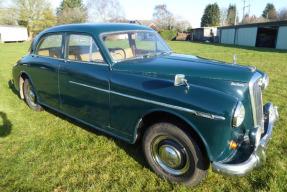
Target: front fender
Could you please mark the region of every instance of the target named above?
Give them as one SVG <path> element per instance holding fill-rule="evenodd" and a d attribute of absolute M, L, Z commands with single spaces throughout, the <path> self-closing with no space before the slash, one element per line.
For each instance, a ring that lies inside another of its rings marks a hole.
<path fill-rule="evenodd" d="M 190 84 L 189 90 L 184 86 L 174 86 L 172 80 L 164 79 L 159 79 L 158 77 L 146 76 L 127 72 L 113 71 L 110 77 L 112 93 L 110 97 L 111 101 L 111 126 L 120 128 L 122 132 L 132 134 L 131 142 L 134 142 L 136 138 L 137 127 L 141 118 L 154 111 L 164 111 L 169 113 L 175 115 L 190 125 L 200 136 L 206 148 L 210 160 L 222 160 L 226 154 L 225 152 L 229 147 L 228 143 L 232 138 L 232 129 L 231 124 L 233 111 L 238 101 L 236 98 L 221 91 L 207 87 L 194 84 Z M 211 118 L 215 116 L 223 117 L 223 119 Z"/>

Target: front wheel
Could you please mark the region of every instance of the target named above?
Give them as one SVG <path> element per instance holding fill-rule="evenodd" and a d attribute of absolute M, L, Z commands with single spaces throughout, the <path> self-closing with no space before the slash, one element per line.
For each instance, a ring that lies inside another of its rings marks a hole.
<path fill-rule="evenodd" d="M 143 150 L 147 161 L 153 171 L 160 176 L 169 180 L 176 182 L 185 184 L 187 186 L 194 186 L 200 183 L 204 178 L 208 171 L 209 161 L 194 139 L 190 135 L 186 133 L 176 125 L 171 123 L 161 122 L 153 125 L 148 128 L 143 137 Z"/>
<path fill-rule="evenodd" d="M 29 107 L 33 110 L 38 111 L 42 111 L 43 109 L 43 108 L 38 102 L 37 104 L 37 100 L 34 87 L 33 86 L 29 79 L 25 79 L 24 82 L 23 88 L 24 96 L 26 102 Z"/>

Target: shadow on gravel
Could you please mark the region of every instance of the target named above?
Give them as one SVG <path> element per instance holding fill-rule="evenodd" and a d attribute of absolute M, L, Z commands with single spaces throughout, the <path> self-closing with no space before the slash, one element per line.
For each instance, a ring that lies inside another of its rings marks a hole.
<path fill-rule="evenodd" d="M 12 126 L 11 122 L 7 119 L 7 115 L 3 112 L 0 112 L 0 137 L 4 137 L 8 136 L 11 132 L 12 128 Z"/>

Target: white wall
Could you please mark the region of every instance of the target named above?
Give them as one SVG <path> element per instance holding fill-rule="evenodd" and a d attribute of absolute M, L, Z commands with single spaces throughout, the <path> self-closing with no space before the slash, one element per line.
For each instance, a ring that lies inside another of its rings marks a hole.
<path fill-rule="evenodd" d="M 27 41 L 28 39 L 28 35 L 27 28 L 23 27 L 2 25 L 2 27 L 0 24 L 0 28 L 1 40 L 2 42 L 17 41 Z"/>
<path fill-rule="evenodd" d="M 280 27 L 279 26 L 277 40 L 276 49 L 287 49 L 287 26 L 282 27 L 284 26 Z"/>

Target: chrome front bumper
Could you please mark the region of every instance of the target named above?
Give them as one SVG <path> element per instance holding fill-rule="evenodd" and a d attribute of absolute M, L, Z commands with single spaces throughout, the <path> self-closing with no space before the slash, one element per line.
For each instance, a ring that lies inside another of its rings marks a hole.
<path fill-rule="evenodd" d="M 276 106 L 273 107 L 273 104 L 270 102 L 264 106 L 264 111 L 265 117 L 269 117 L 264 121 L 268 122 L 267 132 L 263 138 L 261 139 L 259 144 L 256 149 L 251 155 L 248 160 L 242 163 L 238 164 L 226 164 L 218 162 L 213 162 L 212 165 L 212 171 L 222 175 L 229 176 L 243 176 L 249 173 L 256 168 L 265 163 L 266 159 L 266 152 L 268 143 L 271 139 L 271 136 L 273 128 L 277 124 L 279 117 L 278 111 Z"/>

